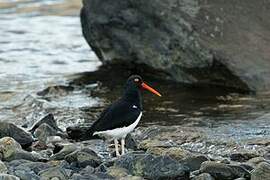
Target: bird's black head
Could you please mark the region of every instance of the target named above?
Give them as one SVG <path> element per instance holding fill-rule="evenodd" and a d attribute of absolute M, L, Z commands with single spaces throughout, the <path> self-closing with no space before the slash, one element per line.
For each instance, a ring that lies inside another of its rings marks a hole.
<path fill-rule="evenodd" d="M 136 105 L 142 109 L 141 95 L 140 91 L 141 89 L 145 89 L 159 96 L 161 96 L 161 94 L 157 91 L 148 85 L 142 80 L 141 76 L 137 75 L 133 75 L 129 77 L 126 84 L 125 92 L 123 98 L 128 101 Z"/>
<path fill-rule="evenodd" d="M 142 80 L 141 76 L 137 75 L 131 75 L 128 79 L 126 85 L 126 92 L 132 92 L 139 91 L 141 89 L 145 89 L 159 96 L 161 96 L 161 94 L 157 91 L 148 85 Z"/>
<path fill-rule="evenodd" d="M 143 81 L 141 77 L 142 76 L 136 75 L 132 75 L 128 78 L 127 82 L 127 86 L 133 86 L 139 88 L 140 88 L 142 83 L 143 83 Z"/>

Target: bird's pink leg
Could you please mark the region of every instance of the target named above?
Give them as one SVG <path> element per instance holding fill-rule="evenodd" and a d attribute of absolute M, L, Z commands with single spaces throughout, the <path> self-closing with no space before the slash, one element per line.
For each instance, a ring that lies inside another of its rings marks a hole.
<path fill-rule="evenodd" d="M 116 139 L 114 139 L 115 146 L 116 156 L 119 157 L 120 155 L 118 147 L 118 140 Z"/>
<path fill-rule="evenodd" d="M 121 155 L 124 155 L 125 153 L 125 138 L 122 138 L 121 141 Z"/>

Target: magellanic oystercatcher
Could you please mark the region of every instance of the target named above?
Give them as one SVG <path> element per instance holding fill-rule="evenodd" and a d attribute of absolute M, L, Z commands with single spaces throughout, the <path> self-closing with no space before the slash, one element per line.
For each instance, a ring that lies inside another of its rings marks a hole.
<path fill-rule="evenodd" d="M 115 148 L 117 156 L 121 156 L 118 149 L 118 140 L 121 139 L 121 154 L 124 155 L 125 139 L 126 135 L 133 131 L 138 124 L 142 116 L 142 110 L 143 110 L 142 106 L 141 89 L 145 89 L 150 91 L 158 96 L 162 95 L 157 91 L 145 83 L 139 75 L 133 75 L 128 78 L 126 85 L 125 90 L 121 98 L 117 101 L 113 103 L 102 112 L 98 120 L 94 122 L 90 129 L 91 135 L 99 135 L 107 137 L 110 137 L 114 139 Z"/>

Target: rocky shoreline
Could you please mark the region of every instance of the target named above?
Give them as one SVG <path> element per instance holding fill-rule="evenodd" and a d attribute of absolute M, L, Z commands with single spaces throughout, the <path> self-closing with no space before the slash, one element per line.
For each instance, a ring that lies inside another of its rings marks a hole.
<path fill-rule="evenodd" d="M 0 132 L 1 137 L 0 142 L 0 153 L 1 157 L 0 166 L 0 179 L 20 179 L 24 180 L 35 179 L 46 179 L 61 180 L 70 179 L 74 180 L 85 179 L 128 179 L 132 180 L 147 179 L 179 179 L 206 180 L 219 179 L 258 180 L 262 179 L 266 180 L 270 178 L 270 141 L 265 140 L 253 145 L 253 150 L 237 148 L 237 144 L 225 144 L 235 150 L 228 154 L 225 152 L 219 156 L 214 157 L 210 151 L 203 151 L 203 148 L 196 152 L 192 150 L 188 144 L 196 145 L 203 142 L 210 143 L 198 129 L 193 128 L 193 130 L 176 126 L 170 127 L 161 126 L 139 127 L 131 136 L 127 137 L 127 153 L 119 158 L 114 156 L 113 148 L 109 148 L 110 142 L 102 139 L 85 139 L 82 135 L 85 129 L 80 127 L 71 127 L 67 128 L 67 132 L 62 131 L 58 126 L 52 114 L 48 114 L 31 127 L 28 132 L 10 123 L 2 122 Z M 207 149 L 210 150 L 215 148 L 213 144 Z"/>

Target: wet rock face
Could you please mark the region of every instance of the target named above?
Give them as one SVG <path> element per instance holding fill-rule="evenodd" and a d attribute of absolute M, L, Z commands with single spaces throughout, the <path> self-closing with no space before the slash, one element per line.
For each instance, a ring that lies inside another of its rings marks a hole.
<path fill-rule="evenodd" d="M 269 54 L 270 40 L 264 37 L 269 37 L 270 33 L 270 24 L 268 20 L 270 16 L 266 8 L 270 6 L 270 2 L 266 1 L 255 2 L 251 0 L 241 0 L 231 3 L 225 1 L 165 0 L 161 1 L 155 0 L 150 1 L 136 0 L 125 1 L 117 0 L 113 1 L 95 0 L 84 0 L 84 5 L 81 11 L 81 19 L 84 37 L 103 63 L 113 62 L 145 64 L 153 68 L 165 72 L 170 78 L 180 82 L 210 84 L 215 84 L 243 89 L 262 90 L 270 88 L 270 67 Z"/>

